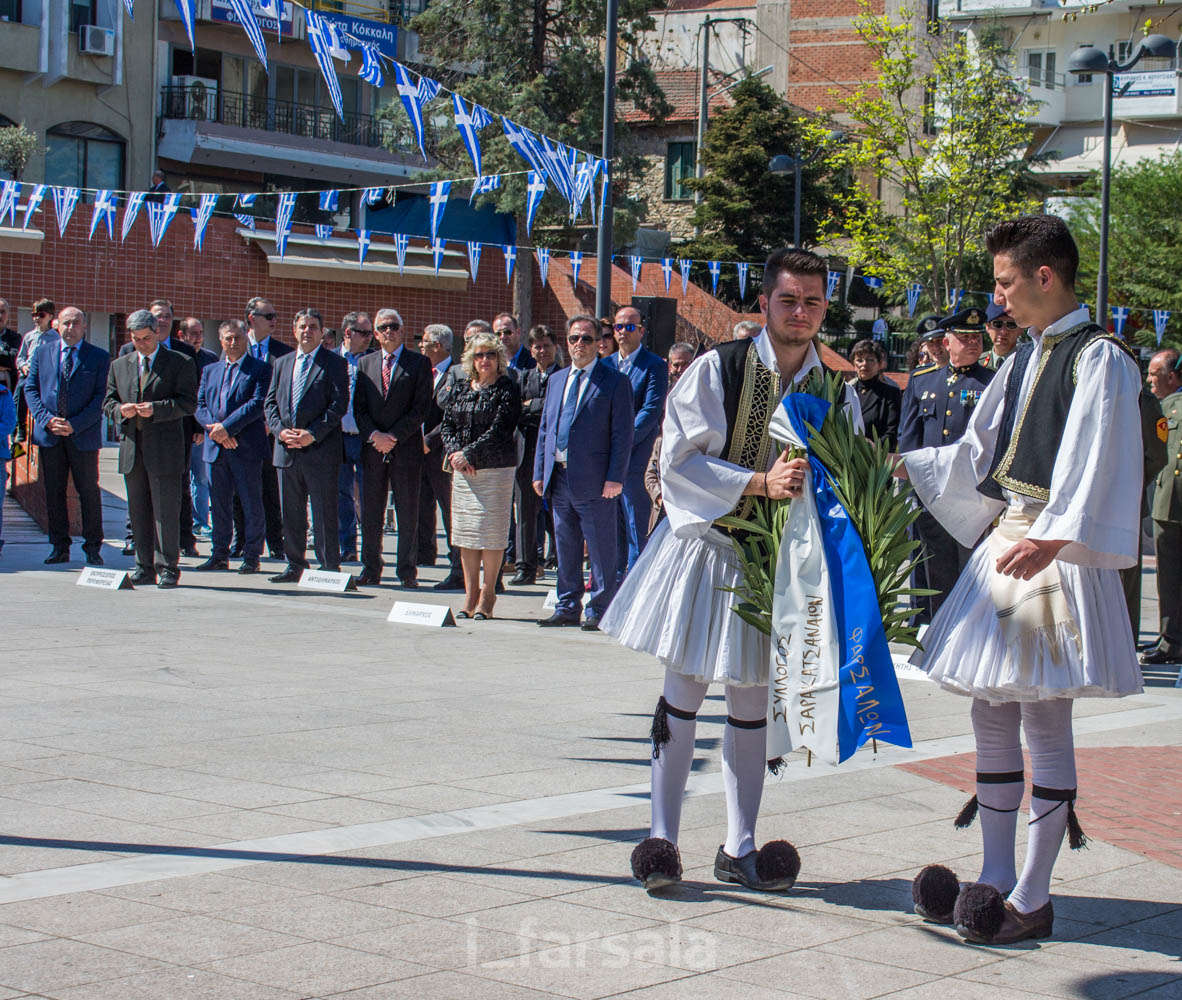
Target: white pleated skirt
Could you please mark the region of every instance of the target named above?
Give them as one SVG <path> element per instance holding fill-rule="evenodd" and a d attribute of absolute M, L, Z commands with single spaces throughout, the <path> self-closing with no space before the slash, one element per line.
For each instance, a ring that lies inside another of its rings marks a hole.
<path fill-rule="evenodd" d="M 601 629 L 629 648 L 658 657 L 666 667 L 697 681 L 747 687 L 768 684 L 771 641 L 734 614 L 735 595 L 719 587 L 736 586 L 743 578 L 730 538 L 712 527 L 703 538 L 678 538 L 672 532 L 667 519 L 661 521 L 600 622 Z"/>
<path fill-rule="evenodd" d="M 1061 637 L 1057 659 L 1045 642 L 1035 651 L 1021 652 L 1005 643 L 990 589 L 990 576 L 994 571 L 988 545 L 979 545 L 922 639 L 924 650 L 915 652 L 910 660 L 946 689 L 993 702 L 1050 700 L 1056 698 L 1121 697 L 1142 692 L 1142 679 L 1118 571 L 1057 562 L 1062 588 L 1080 638 Z"/>
<path fill-rule="evenodd" d="M 473 478 L 457 472 L 452 475 L 451 511 L 452 527 L 451 544 L 457 547 L 478 550 L 496 550 L 506 548 L 510 521 L 510 515 L 516 471 L 515 467 L 480 469 Z"/>

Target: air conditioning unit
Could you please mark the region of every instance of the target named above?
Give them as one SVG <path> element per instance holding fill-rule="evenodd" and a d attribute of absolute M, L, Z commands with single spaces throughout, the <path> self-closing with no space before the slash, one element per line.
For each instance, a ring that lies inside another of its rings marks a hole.
<path fill-rule="evenodd" d="M 115 54 L 115 33 L 113 29 L 89 25 L 82 25 L 79 29 L 79 48 L 82 53 L 110 57 Z"/>
<path fill-rule="evenodd" d="M 217 103 L 218 80 L 190 75 L 176 75 L 170 78 L 174 95 L 178 95 L 184 106 L 184 112 L 181 117 L 198 120 L 217 121 Z"/>

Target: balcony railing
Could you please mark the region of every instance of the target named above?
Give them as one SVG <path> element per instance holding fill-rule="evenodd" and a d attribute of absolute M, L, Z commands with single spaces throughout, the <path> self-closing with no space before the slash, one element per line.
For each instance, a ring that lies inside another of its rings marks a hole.
<path fill-rule="evenodd" d="M 166 119 L 205 121 L 226 125 L 362 146 L 391 148 L 395 133 L 392 125 L 367 114 L 346 113 L 343 122 L 331 108 L 226 91 L 214 91 L 199 83 L 184 87 L 170 86 L 162 87 L 162 117 Z"/>

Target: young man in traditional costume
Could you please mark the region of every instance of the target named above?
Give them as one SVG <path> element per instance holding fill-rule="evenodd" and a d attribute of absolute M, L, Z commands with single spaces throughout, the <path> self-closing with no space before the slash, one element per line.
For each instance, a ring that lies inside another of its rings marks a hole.
<path fill-rule="evenodd" d="M 1053 910 L 1048 887 L 1065 830 L 1074 849 L 1085 843 L 1074 810 L 1077 788 L 1072 728 L 1072 700 L 1082 697 L 1117 697 L 1137 693 L 1142 686 L 1118 571 L 1137 559 L 1142 462 L 1139 408 L 1140 372 L 1125 346 L 1090 321 L 1074 292 L 1078 250 L 1065 223 L 1053 216 L 1026 216 L 995 226 L 985 242 L 994 259 L 995 299 L 1030 334 L 985 390 L 962 440 L 946 447 L 926 448 L 903 455 L 905 471 L 928 510 L 963 544 L 972 544 L 1000 515 L 1000 523 L 971 559 L 924 637 L 925 650 L 912 658 L 945 688 L 971 697 L 976 750 L 976 794 L 956 821 L 966 827 L 980 809 L 985 861 L 976 882 L 965 887 L 942 865 L 923 869 L 912 888 L 918 914 L 955 925 L 960 936 L 973 943 L 1006 944 L 1052 934 Z M 1025 785 L 1021 729 L 1031 754 L 1032 782 L 1027 853 L 1020 877 L 1015 866 L 1016 823 Z"/>
<path fill-rule="evenodd" d="M 716 878 L 766 892 L 791 888 L 801 865 L 794 846 L 778 840 L 756 850 L 755 827 L 765 775 L 770 647 L 768 638 L 740 619 L 732 609 L 737 598 L 725 589 L 743 582 L 731 537 L 714 523 L 726 515 L 749 517 L 752 497 L 788 498 L 801 496 L 808 460 L 791 460 L 770 441 L 767 426 L 786 392 L 821 366 L 815 339 L 826 314 L 827 263 L 812 252 L 783 248 L 767 258 L 760 302 L 766 325 L 757 337 L 724 343 L 693 362 L 668 396 L 660 460 L 663 503 L 666 514 L 601 622 L 601 628 L 627 646 L 659 657 L 667 669 L 652 726 L 653 750 L 650 836 L 632 852 L 632 872 L 650 891 L 678 883 L 683 871 L 677 846 L 682 802 L 694 755 L 697 713 L 711 683 L 724 683 L 728 716 L 721 755 L 728 819 L 727 836 L 715 859 Z M 847 388 L 846 403 L 861 428 L 856 396 Z"/>

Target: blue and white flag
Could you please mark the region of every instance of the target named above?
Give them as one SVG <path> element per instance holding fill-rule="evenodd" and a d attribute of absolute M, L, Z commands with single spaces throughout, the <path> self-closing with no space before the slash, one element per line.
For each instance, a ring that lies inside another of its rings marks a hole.
<path fill-rule="evenodd" d="M 661 258 L 661 269 L 664 281 L 665 292 L 669 293 L 672 275 L 673 258 Z"/>
<path fill-rule="evenodd" d="M 1129 308 L 1121 306 L 1112 306 L 1112 312 L 1114 331 L 1118 337 L 1123 337 L 1123 331 L 1130 313 Z"/>
<path fill-rule="evenodd" d="M 504 257 L 505 271 L 507 284 L 511 282 L 517 254 L 517 247 L 509 245 L 503 245 L 502 248 Z"/>
<path fill-rule="evenodd" d="M 579 275 L 583 256 L 583 253 L 579 251 L 571 251 L 570 256 L 572 275 L 572 285 L 577 287 L 579 279 Z"/>
<path fill-rule="evenodd" d="M 876 291 L 882 288 L 885 280 L 880 277 L 863 274 L 861 276 L 864 283 L 867 287 L 875 291 Z"/>
<path fill-rule="evenodd" d="M 409 241 L 409 237 L 404 234 L 393 234 L 397 265 L 400 274 L 403 274 Z"/>
<path fill-rule="evenodd" d="M 432 240 L 435 240 L 447 204 L 451 185 L 451 181 L 445 180 L 431 183 L 429 189 L 430 232 Z"/>
<path fill-rule="evenodd" d="M 196 0 L 175 0 L 180 16 L 185 28 L 190 44 L 191 50 L 195 50 L 194 29 L 196 17 Z"/>
<path fill-rule="evenodd" d="M 241 213 L 234 213 L 234 218 L 242 225 L 254 232 L 256 228 L 256 221 L 254 216 Z M 329 229 L 331 233 L 331 227 L 324 227 Z M 317 226 L 319 236 L 319 228 Z"/>
<path fill-rule="evenodd" d="M 444 255 L 445 245 L 444 241 L 440 239 L 434 239 L 431 245 L 435 275 L 438 276 L 440 266 Z"/>
<path fill-rule="evenodd" d="M 53 187 L 52 192 L 59 231 L 59 235 L 64 236 L 64 231 L 74 211 L 80 196 L 80 189 L 75 187 Z"/>
<path fill-rule="evenodd" d="M 237 204 L 241 207 L 253 207 L 258 196 L 258 193 L 240 193 L 237 197 Z"/>
<path fill-rule="evenodd" d="M 2 224 L 5 217 L 9 217 L 11 224 L 15 226 L 15 211 L 21 188 L 21 183 L 13 180 L 6 180 L 0 190 L 0 224 Z"/>
<path fill-rule="evenodd" d="M 92 239 L 99 224 L 105 219 L 109 239 L 113 239 L 114 216 L 116 211 L 116 201 L 113 190 L 99 190 L 96 195 L 88 239 Z"/>
<path fill-rule="evenodd" d="M 561 144 L 552 143 L 550 139 L 544 135 L 539 138 L 546 163 L 546 174 L 554 183 L 563 197 L 573 206 L 574 198 L 574 183 L 573 168 L 570 164 L 567 154 L 568 150 Z"/>
<path fill-rule="evenodd" d="M 954 288 L 949 290 L 950 312 L 953 313 L 959 311 L 960 305 L 965 293 L 965 289 Z"/>
<path fill-rule="evenodd" d="M 285 256 L 296 196 L 295 192 L 286 191 L 279 194 L 278 199 L 275 222 L 276 246 L 278 253 L 281 258 Z"/>
<path fill-rule="evenodd" d="M 502 123 L 505 136 L 514 150 L 536 171 L 544 174 L 548 166 L 544 153 L 536 137 L 530 130 L 523 127 L 502 116 Z"/>
<path fill-rule="evenodd" d="M 165 194 L 163 201 L 159 203 L 147 203 L 148 217 L 153 246 L 158 248 L 167 230 L 180 207 L 181 194 L 177 192 Z"/>
<path fill-rule="evenodd" d="M 748 276 L 749 264 L 745 262 L 739 262 L 736 265 L 740 294 L 740 302 L 745 298 L 747 281 Z"/>
<path fill-rule="evenodd" d="M 316 236 L 321 240 L 331 238 L 334 228 L 331 224 L 317 224 L 315 227 Z"/>
<path fill-rule="evenodd" d="M 635 293 L 642 266 L 643 258 L 638 255 L 630 255 L 628 258 L 630 271 L 632 282 L 633 292 Z"/>
<path fill-rule="evenodd" d="M 134 0 L 124 0 L 124 5 L 130 20 L 134 21 Z"/>
<path fill-rule="evenodd" d="M 365 187 L 362 194 L 362 201 L 367 206 L 372 206 L 382 199 L 385 190 L 382 186 Z"/>
<path fill-rule="evenodd" d="M 492 117 L 486 109 L 474 103 L 469 109 L 459 94 L 452 93 L 454 120 L 468 154 L 473 163 L 477 177 L 480 178 L 482 171 L 482 152 L 478 132 L 492 123 Z M 477 193 L 474 186 L 473 195 Z"/>
<path fill-rule="evenodd" d="M 125 241 L 128 234 L 137 218 L 146 197 L 146 192 L 132 192 L 128 194 L 123 213 L 121 232 L 121 242 Z"/>
<path fill-rule="evenodd" d="M 682 290 L 683 298 L 687 293 L 691 267 L 692 267 L 692 259 L 678 259 L 678 263 L 682 284 Z"/>
<path fill-rule="evenodd" d="M 467 241 L 467 248 L 469 263 L 470 276 L 473 283 L 477 281 L 482 245 L 481 243 L 473 241 Z"/>
<path fill-rule="evenodd" d="M 364 45 L 361 49 L 364 63 L 358 73 L 359 77 L 377 88 L 382 88 L 384 81 L 384 76 L 380 60 L 375 47 L 370 45 Z"/>
<path fill-rule="evenodd" d="M 282 32 L 282 26 L 284 11 L 284 0 L 258 0 L 259 6 L 259 13 L 266 18 L 273 19 L 276 26 L 276 30 L 277 38 L 281 38 Z"/>
<path fill-rule="evenodd" d="M 826 297 L 827 301 L 832 300 L 838 290 L 842 276 L 841 272 L 830 270 L 827 273 L 827 288 Z"/>
<path fill-rule="evenodd" d="M 486 194 L 501 187 L 502 181 L 501 175 L 495 174 L 490 176 L 478 177 L 473 183 L 469 201 L 471 205 L 473 200 L 477 195 Z"/>
<path fill-rule="evenodd" d="M 41 184 L 36 184 L 33 189 L 27 200 L 23 219 L 22 228 L 27 230 L 33 214 L 40 208 L 46 192 L 48 189 L 47 185 Z M 142 194 L 139 199 L 142 201 Z"/>
<path fill-rule="evenodd" d="M 1157 343 L 1160 347 L 1169 320 L 1171 315 L 1171 311 L 1163 309 L 1153 309 L 1153 316 Z"/>
<path fill-rule="evenodd" d="M 431 102 L 439 93 L 441 86 L 439 82 L 433 79 L 424 76 L 420 76 L 417 91 L 417 96 L 420 106 Z"/>
<path fill-rule="evenodd" d="M 527 236 L 531 233 L 533 221 L 539 206 L 546 192 L 546 176 L 544 172 L 530 171 L 528 175 L 526 215 L 526 226 Z"/>
<path fill-rule="evenodd" d="M 598 225 L 602 225 L 604 209 L 608 195 L 610 182 L 610 168 L 605 164 L 600 186 L 600 202 L 598 208 L 596 223 Z"/>
<path fill-rule="evenodd" d="M 333 61 L 333 51 L 342 49 L 342 43 L 336 26 L 311 10 L 305 8 L 306 32 L 307 38 L 323 76 L 334 108 L 339 118 L 343 121 L 343 103 L 339 82 Z"/>
<path fill-rule="evenodd" d="M 358 261 L 359 269 L 361 269 L 371 243 L 370 230 L 366 229 L 356 229 L 358 248 Z"/>
<path fill-rule="evenodd" d="M 412 82 L 406 68 L 399 63 L 394 62 L 394 76 L 398 93 L 413 127 L 417 143 L 423 156 L 426 157 L 424 146 L 424 124 L 418 85 Z"/>
<path fill-rule="evenodd" d="M 910 283 L 907 287 L 906 296 L 907 294 L 908 312 L 909 316 L 913 316 L 923 289 L 922 283 Z"/>
<path fill-rule="evenodd" d="M 826 470 L 811 450 L 809 427 L 821 428 L 830 410 L 829 403 L 803 391 L 786 394 L 768 429 L 774 441 L 808 449 L 807 490 L 791 504 L 777 559 L 773 589 L 771 658 L 766 752 L 769 760 L 803 746 L 833 765 L 846 760 L 871 738 L 908 748 L 913 744 L 884 628 L 874 580 L 862 543 Z"/>
<path fill-rule="evenodd" d="M 339 190 L 326 190 L 320 192 L 319 199 L 319 210 L 325 212 L 334 212 L 338 211 L 339 197 Z"/>
<path fill-rule="evenodd" d="M 267 50 L 262 30 L 255 15 L 251 0 L 226 0 L 246 33 L 265 71 L 269 72 L 267 58 Z"/>
<path fill-rule="evenodd" d="M 543 287 L 547 285 L 550 259 L 550 249 L 545 247 L 540 247 L 535 250 L 535 254 L 539 267 L 540 282 Z"/>
<path fill-rule="evenodd" d="M 708 270 L 711 277 L 712 285 L 712 294 L 717 295 L 717 291 L 720 274 L 720 261 L 708 261 Z"/>
<path fill-rule="evenodd" d="M 199 251 L 203 249 L 203 241 L 209 223 L 217 203 L 218 195 L 213 193 L 202 194 L 194 220 L 195 227 L 194 240 L 194 248 Z"/>

